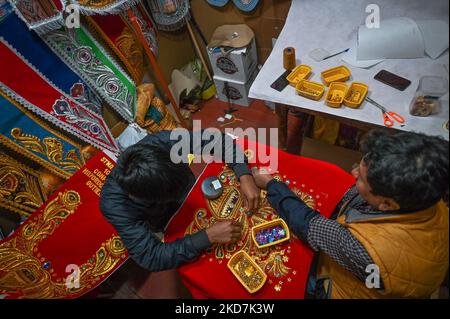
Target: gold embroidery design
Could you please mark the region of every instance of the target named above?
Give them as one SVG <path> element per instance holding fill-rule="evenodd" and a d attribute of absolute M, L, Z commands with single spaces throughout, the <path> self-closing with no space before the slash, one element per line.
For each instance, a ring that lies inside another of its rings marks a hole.
<path fill-rule="evenodd" d="M 259 209 L 251 214 L 247 213 L 242 206 L 243 202 L 242 195 L 239 190 L 239 183 L 231 169 L 224 167 L 218 176 L 224 187 L 224 191 L 220 198 L 216 200 L 207 200 L 207 209 L 203 208 L 197 210 L 194 214 L 193 220 L 188 226 L 184 235 L 195 233 L 212 225 L 219 221 L 226 220 L 231 220 L 238 221 L 243 227 L 241 240 L 237 244 L 225 245 L 217 245 L 206 252 L 205 257 L 211 254 L 214 258 L 209 257 L 210 263 L 215 259 L 220 265 L 224 259 L 230 259 L 233 254 L 238 251 L 243 250 L 248 253 L 267 275 L 269 284 L 273 284 L 275 290 L 280 289 L 284 282 L 280 278 L 288 277 L 287 283 L 292 283 L 292 275 L 295 275 L 297 271 L 287 266 L 291 249 L 290 245 L 279 245 L 262 249 L 258 249 L 254 243 L 251 234 L 252 227 L 267 221 L 279 218 L 275 211 L 270 205 L 267 199 L 267 191 L 261 189 Z M 306 203 L 309 207 L 314 208 L 318 205 L 315 200 L 308 192 L 302 190 L 298 187 L 292 187 L 293 192 Z M 274 174 L 275 178 L 288 184 L 292 182 L 279 174 Z"/>
<path fill-rule="evenodd" d="M 0 143 L 20 154 L 25 156 L 60 177 L 67 179 L 69 178 L 86 163 L 82 155 L 82 146 L 70 140 L 65 136 L 49 127 L 46 123 L 32 114 L 15 101 L 13 101 L 0 90 L 0 94 L 16 107 L 24 113 L 24 115 L 31 119 L 44 129 L 48 131 L 57 137 L 46 137 L 41 141 L 38 137 L 24 133 L 22 128 L 12 128 L 11 135 L 15 140 L 15 144 L 7 137 L 0 133 Z M 64 156 L 63 151 L 63 147 L 62 140 L 73 146 Z M 47 157 L 48 161 L 35 154 L 36 152 Z"/>
<path fill-rule="evenodd" d="M 66 190 L 48 203 L 42 214 L 29 221 L 16 237 L 0 245 L 0 294 L 12 294 L 21 293 L 20 298 L 63 298 L 78 294 L 87 288 L 91 288 L 119 263 L 120 260 L 126 258 L 126 250 L 120 238 L 114 235 L 102 245 L 92 257 L 80 267 L 79 288 L 67 288 L 65 278 L 52 279 L 52 270 L 44 269 L 41 261 L 35 255 L 39 256 L 37 247 L 40 242 L 55 231 L 68 217 L 74 214 L 81 202 L 80 194 L 73 190 Z"/>
<path fill-rule="evenodd" d="M 69 150 L 65 156 L 63 154 L 63 145 L 60 140 L 53 137 L 46 137 L 41 141 L 39 138 L 32 135 L 23 133 L 22 128 L 15 128 L 11 130 L 11 134 L 18 144 L 19 144 L 25 148 L 38 153 L 45 155 L 50 161 L 63 168 L 65 172 L 75 172 L 83 166 L 83 162 L 74 149 Z M 66 173 L 67 178 L 68 173 Z"/>
<path fill-rule="evenodd" d="M 0 151 L 0 206 L 22 215 L 27 216 L 40 207 L 45 200 L 43 189 L 39 176 L 39 174 L 32 169 L 14 160 Z"/>

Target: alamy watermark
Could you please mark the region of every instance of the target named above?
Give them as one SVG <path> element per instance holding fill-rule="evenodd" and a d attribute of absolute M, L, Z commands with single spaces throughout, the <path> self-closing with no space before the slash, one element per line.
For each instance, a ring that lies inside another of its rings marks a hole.
<path fill-rule="evenodd" d="M 66 273 L 70 273 L 66 278 L 66 282 L 65 282 L 67 290 L 68 289 L 79 289 L 80 287 L 80 269 L 78 265 L 74 264 L 68 264 L 65 269 Z"/>
<path fill-rule="evenodd" d="M 368 29 L 376 29 L 380 28 L 380 7 L 376 4 L 370 4 L 366 6 L 366 8 L 365 12 L 370 14 L 366 17 L 366 19 L 365 24 Z"/>
<path fill-rule="evenodd" d="M 193 161 L 195 163 L 210 163 L 215 162 L 236 163 L 245 164 L 246 162 L 251 166 L 258 163 L 259 166 L 263 167 L 269 172 L 276 172 L 278 169 L 278 128 L 249 128 L 245 129 L 239 128 L 227 128 L 224 135 L 218 128 L 210 128 L 202 130 L 200 121 L 196 119 L 193 123 L 193 132 L 180 128 L 171 131 L 170 140 L 175 142 L 170 151 L 170 158 L 173 163 L 189 163 L 189 156 L 192 151 L 196 155 Z M 235 145 L 234 137 L 249 139 L 247 140 L 258 142 L 258 147 L 254 150 L 249 150 L 245 155 L 240 147 Z"/>
<path fill-rule="evenodd" d="M 80 28 L 80 13 L 79 6 L 75 4 L 71 4 L 67 5 L 64 11 L 65 11 L 65 23 L 66 27 L 70 29 L 75 28 Z"/>
<path fill-rule="evenodd" d="M 375 264 L 370 264 L 366 267 L 365 271 L 369 274 L 366 278 L 366 279 L 365 283 L 367 288 L 371 289 L 376 288 L 374 289 L 378 289 L 381 287 L 380 278 L 380 271 L 379 267 Z"/>

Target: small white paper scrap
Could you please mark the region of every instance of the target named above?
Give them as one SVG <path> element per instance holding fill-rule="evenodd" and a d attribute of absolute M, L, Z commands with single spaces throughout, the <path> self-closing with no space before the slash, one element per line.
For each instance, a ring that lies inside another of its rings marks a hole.
<path fill-rule="evenodd" d="M 219 122 L 224 122 L 225 120 L 225 118 L 221 117 L 220 117 L 216 120 Z"/>
<path fill-rule="evenodd" d="M 233 118 L 234 117 L 230 114 L 226 114 L 225 116 L 226 117 L 224 118 L 229 120 Z"/>
<path fill-rule="evenodd" d="M 221 188 L 222 186 L 219 180 L 215 179 L 217 180 L 214 180 L 212 183 L 212 187 L 213 185 L 214 190 L 217 190 Z"/>

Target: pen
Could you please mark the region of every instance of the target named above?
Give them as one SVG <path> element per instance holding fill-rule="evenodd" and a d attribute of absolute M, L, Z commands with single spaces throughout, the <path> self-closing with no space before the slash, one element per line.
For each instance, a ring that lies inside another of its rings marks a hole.
<path fill-rule="evenodd" d="M 349 51 L 351 49 L 349 48 L 348 48 L 344 50 L 336 53 L 324 58 L 323 60 L 325 60 L 338 55 Z"/>

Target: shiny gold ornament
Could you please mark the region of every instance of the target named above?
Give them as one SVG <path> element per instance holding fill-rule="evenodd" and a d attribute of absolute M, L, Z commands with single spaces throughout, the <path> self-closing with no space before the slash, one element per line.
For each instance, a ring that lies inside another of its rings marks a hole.
<path fill-rule="evenodd" d="M 45 201 L 46 197 L 38 173 L 34 170 L 14 160 L 10 157 L 0 151 L 0 206 L 17 213 L 26 216 L 33 212 Z"/>

